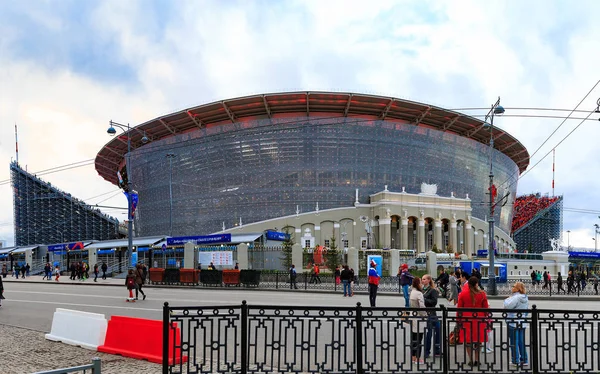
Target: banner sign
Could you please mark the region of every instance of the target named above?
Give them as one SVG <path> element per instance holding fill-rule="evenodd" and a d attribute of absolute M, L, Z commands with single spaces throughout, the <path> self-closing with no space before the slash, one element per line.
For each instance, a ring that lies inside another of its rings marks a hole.
<path fill-rule="evenodd" d="M 220 243 L 227 243 L 231 242 L 231 234 L 218 234 L 220 235 L 197 236 L 191 236 L 179 237 L 167 238 L 167 245 L 169 246 L 178 245 L 182 245 L 186 243 L 191 242 L 195 244 Z"/>
<path fill-rule="evenodd" d="M 137 192 L 133 191 L 127 192 L 128 191 L 124 192 L 127 197 L 128 201 L 128 204 L 130 204 L 131 210 L 131 215 L 130 219 L 133 219 L 135 215 L 135 211 L 137 207 L 139 199 L 139 196 Z"/>
<path fill-rule="evenodd" d="M 375 268 L 380 277 L 382 276 L 382 256 L 380 255 L 368 255 L 367 260 L 367 269 L 371 268 L 370 262 L 372 261 L 376 263 L 376 267 Z"/>
<path fill-rule="evenodd" d="M 281 232 L 271 231 L 267 231 L 266 234 L 266 238 L 269 240 L 281 241 L 285 241 L 288 237 L 289 239 L 289 234 L 288 234 Z"/>
<path fill-rule="evenodd" d="M 51 252 L 66 250 L 83 250 L 85 246 L 86 245 L 82 242 L 73 242 L 75 243 L 62 244 L 52 245 L 48 246 L 48 251 Z"/>
<path fill-rule="evenodd" d="M 101 249 L 97 251 L 97 254 L 100 255 L 111 254 L 115 253 L 115 249 Z"/>

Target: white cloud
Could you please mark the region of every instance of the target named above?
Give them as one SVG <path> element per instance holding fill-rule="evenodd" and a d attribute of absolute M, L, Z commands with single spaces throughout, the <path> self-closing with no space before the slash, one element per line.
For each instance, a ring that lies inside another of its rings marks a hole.
<path fill-rule="evenodd" d="M 6 165 L 14 153 L 13 123 L 20 124 L 21 162 L 34 171 L 93 157 L 106 141 L 105 128 L 109 118 L 121 122 L 140 123 L 161 114 L 210 101 L 255 93 L 291 90 L 347 90 L 401 97 L 448 107 L 488 107 L 500 95 L 508 113 L 495 123 L 511 133 L 533 152 L 561 121 L 557 119 L 515 118 L 508 115 L 526 113 L 510 108 L 521 107 L 573 108 L 599 77 L 597 73 L 600 28 L 594 16 L 600 8 L 595 1 L 568 3 L 555 1 L 509 3 L 497 1 L 407 2 L 329 2 L 316 1 L 279 3 L 179 2 L 166 12 L 152 8 L 153 3 L 104 1 L 91 11 L 89 22 L 90 48 L 110 47 L 109 59 L 129 68 L 132 75 L 121 81 L 86 75 L 75 62 L 56 68 L 44 67 L 45 55 L 11 53 L 21 34 L 18 23 L 5 22 L 0 29 L 8 37 L 0 41 L 0 136 L 0 160 Z M 598 121 L 587 122 L 557 149 L 556 170 L 556 192 L 565 195 L 565 207 L 600 210 L 600 193 L 597 178 L 600 173 L 599 152 L 595 139 L 600 138 Z M 115 188 L 88 168 L 49 175 L 46 179 L 83 199 Z M 551 192 L 551 159 L 546 159 L 524 177 L 518 190 Z M 565 212 L 565 228 L 573 232 L 588 229 L 590 216 Z M 11 220 L 11 195 L 9 187 L 0 185 L 0 224 Z M 42 23 L 31 9 L 30 17 L 48 30 L 65 28 L 72 21 L 51 13 Z M 534 164 L 578 123 L 569 120 L 532 160 Z M 68 41 L 49 38 L 38 42 L 56 44 L 56 54 L 67 54 L 72 46 Z M 581 107 L 592 110 L 600 94 L 598 88 Z M 0 225 L 0 237 L 9 236 L 12 228 Z M 124 205 L 121 195 L 106 205 Z M 0 171 L 0 180 L 8 179 L 8 167 Z M 70 61 L 67 57 L 53 60 Z"/>

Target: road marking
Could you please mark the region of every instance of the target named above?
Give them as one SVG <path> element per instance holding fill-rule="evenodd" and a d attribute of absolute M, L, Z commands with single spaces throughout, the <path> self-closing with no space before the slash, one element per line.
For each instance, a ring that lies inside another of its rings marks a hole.
<path fill-rule="evenodd" d="M 16 302 L 40 304 L 64 305 L 72 306 L 87 307 L 97 308 L 120 309 L 132 310 L 153 311 L 162 311 L 162 309 L 139 308 L 131 307 L 115 306 L 103 305 L 81 304 L 68 303 L 56 302 L 41 301 L 27 300 L 20 300 L 10 299 L 10 302 Z"/>

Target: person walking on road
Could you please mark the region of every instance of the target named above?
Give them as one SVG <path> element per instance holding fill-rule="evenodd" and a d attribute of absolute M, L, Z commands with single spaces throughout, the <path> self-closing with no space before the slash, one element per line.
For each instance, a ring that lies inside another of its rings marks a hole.
<path fill-rule="evenodd" d="M 1 309 L 2 300 L 6 298 L 3 295 L 4 290 L 2 277 L 0 277 L 0 307 Z"/>
<path fill-rule="evenodd" d="M 125 280 L 125 284 L 127 288 L 129 293 L 129 297 L 125 300 L 128 302 L 135 302 L 135 300 L 133 296 L 133 289 L 136 289 L 136 278 L 133 269 L 129 269 L 128 272 L 127 276 Z"/>
<path fill-rule="evenodd" d="M 58 265 L 57 265 L 54 271 L 55 277 L 55 281 L 58 282 L 59 282 L 60 274 L 60 269 Z"/>
<path fill-rule="evenodd" d="M 103 271 L 102 278 L 104 280 L 108 279 L 107 278 L 106 273 L 108 269 L 107 264 L 104 262 L 103 262 L 101 267 L 102 273 Z"/>
<path fill-rule="evenodd" d="M 563 292 L 563 294 L 566 293 L 563 287 L 563 279 L 561 273 L 562 272 L 558 272 L 557 280 L 557 284 L 558 290 L 557 288 L 557 293 L 560 293 L 561 289 Z"/>
<path fill-rule="evenodd" d="M 94 282 L 97 282 L 98 275 L 99 273 L 98 264 L 95 264 L 93 270 L 95 278 L 94 277 Z"/>
<path fill-rule="evenodd" d="M 380 277 L 376 269 L 377 265 L 374 261 L 371 261 L 370 266 L 368 273 L 369 295 L 370 307 L 376 307 L 376 301 L 377 293 Z"/>
<path fill-rule="evenodd" d="M 431 354 L 432 340 L 433 338 L 433 352 L 436 357 L 441 355 L 441 327 L 439 319 L 435 311 L 430 311 L 428 314 L 427 325 L 425 337 L 425 359 L 429 358 Z M 438 298 L 440 295 L 435 283 L 432 279 L 431 275 L 425 274 L 421 281 L 423 287 L 422 291 L 425 305 L 426 308 L 436 308 L 438 303 Z"/>
<path fill-rule="evenodd" d="M 289 270 L 290 280 L 290 289 L 295 288 L 293 289 L 298 289 L 296 282 L 297 274 L 297 272 L 294 264 L 292 264 Z"/>
<path fill-rule="evenodd" d="M 317 264 L 315 263 L 313 267 L 313 270 L 311 275 L 311 279 L 310 283 L 322 283 L 319 276 L 320 270 Z"/>
<path fill-rule="evenodd" d="M 135 274 L 136 288 L 136 295 L 135 300 L 138 300 L 138 292 L 142 294 L 143 296 L 143 300 L 145 300 L 146 296 L 142 289 L 142 287 L 145 281 L 142 266 L 141 264 L 138 264 L 134 273 Z"/>

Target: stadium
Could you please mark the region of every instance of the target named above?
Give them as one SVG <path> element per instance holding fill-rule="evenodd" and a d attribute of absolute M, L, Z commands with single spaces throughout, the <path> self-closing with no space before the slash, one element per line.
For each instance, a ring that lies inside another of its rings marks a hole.
<path fill-rule="evenodd" d="M 162 234 L 177 236 L 205 234 L 228 231 L 257 232 L 266 229 L 292 228 L 295 233 L 312 238 L 311 244 L 324 244 L 331 234 L 348 245 L 365 246 L 363 238 L 372 236 L 380 247 L 427 250 L 434 246 L 458 248 L 469 246 L 467 252 L 487 247 L 486 243 L 490 154 L 490 135 L 494 140 L 492 158 L 498 195 L 507 197 L 495 210 L 498 243 L 514 249 L 514 242 L 510 237 L 513 209 L 519 175 L 529 165 L 529 155 L 525 147 L 507 132 L 465 114 L 425 104 L 394 98 L 351 93 L 321 92 L 290 92 L 249 96 L 205 104 L 152 119 L 111 140 L 96 155 L 95 166 L 99 175 L 113 184 L 126 187 L 129 179 L 140 197 L 135 216 L 135 237 Z M 331 233 L 315 235 L 316 231 L 324 232 L 331 223 Z M 127 158 L 128 136 L 133 150 Z"/>

